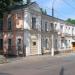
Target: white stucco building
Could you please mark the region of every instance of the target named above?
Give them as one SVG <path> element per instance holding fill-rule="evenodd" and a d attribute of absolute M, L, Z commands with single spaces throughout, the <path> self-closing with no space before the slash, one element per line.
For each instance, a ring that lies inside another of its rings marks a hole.
<path fill-rule="evenodd" d="M 14 15 L 17 15 L 18 13 L 19 17 L 18 18 L 20 19 L 16 20 L 21 22 L 17 23 L 20 25 L 14 24 L 16 23 L 12 24 L 16 27 L 15 28 L 17 31 L 14 32 L 14 31 L 13 29 L 14 34 L 15 38 L 15 41 L 13 42 L 17 43 L 14 45 L 16 45 L 15 49 L 16 49 L 17 52 L 18 51 L 18 40 L 20 44 L 19 45 L 21 45 L 21 50 L 24 51 L 25 49 L 26 56 L 33 55 L 38 55 L 47 53 L 50 54 L 52 53 L 52 49 L 54 49 L 54 52 L 60 52 L 72 50 L 72 42 L 74 42 L 75 41 L 74 36 L 75 38 L 75 25 L 70 25 L 72 24 L 65 23 L 65 21 L 57 18 L 54 18 L 50 16 L 45 13 L 42 12 L 40 7 L 39 6 L 36 2 L 31 2 L 25 5 L 19 6 L 19 8 L 17 7 L 16 9 L 12 9 L 10 13 L 5 13 L 5 15 L 7 14 L 9 15 L 10 14 L 11 16 L 13 11 Z M 52 35 L 54 36 L 53 41 L 52 39 Z M 22 18 L 22 20 L 18 20 L 21 19 L 20 17 L 20 15 Z M 4 22 L 6 21 L 4 18 Z M 18 52 L 14 53 L 16 54 Z M 54 30 L 51 29 L 53 28 Z M 19 13 L 20 12 L 22 13 Z"/>
<path fill-rule="evenodd" d="M 25 16 L 26 19 L 24 21 L 24 25 L 25 31 L 27 28 L 27 30 L 24 35 L 26 36 L 24 37 L 25 39 L 24 41 L 27 47 L 26 48 L 27 55 L 33 55 L 40 54 L 45 53 L 43 54 L 47 53 L 51 53 L 52 47 L 52 33 L 53 35 L 52 30 L 52 26 L 53 28 L 52 22 L 54 25 L 54 32 L 55 30 L 54 35 L 54 42 L 53 40 L 54 48 L 55 52 L 59 51 L 62 52 L 68 50 L 66 51 L 72 50 L 72 42 L 74 42 L 75 40 L 74 41 L 73 36 L 75 36 L 74 30 L 75 32 L 75 26 L 71 24 L 66 23 L 65 21 L 57 18 L 54 18 L 54 19 L 50 16 L 46 14 L 43 14 L 40 9 L 39 5 L 37 3 L 33 3 L 30 7 L 28 7 L 27 11 L 25 10 L 26 11 L 24 16 Z M 27 21 L 28 23 L 28 24 L 26 23 Z M 28 18 L 30 19 L 27 19 Z M 32 23 L 33 22 L 35 23 Z M 27 40 L 28 39 L 30 40 Z"/>

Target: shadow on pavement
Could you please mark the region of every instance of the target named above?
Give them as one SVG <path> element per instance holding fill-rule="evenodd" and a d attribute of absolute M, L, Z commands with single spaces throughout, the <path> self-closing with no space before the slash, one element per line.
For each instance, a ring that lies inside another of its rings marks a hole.
<path fill-rule="evenodd" d="M 64 75 L 64 67 L 62 67 L 60 71 L 59 75 Z"/>
<path fill-rule="evenodd" d="M 0 75 L 10 75 L 12 74 L 6 73 L 0 73 Z"/>

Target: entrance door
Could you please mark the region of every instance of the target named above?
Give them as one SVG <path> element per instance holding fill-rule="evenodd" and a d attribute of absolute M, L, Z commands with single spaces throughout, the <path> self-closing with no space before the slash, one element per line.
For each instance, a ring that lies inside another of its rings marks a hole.
<path fill-rule="evenodd" d="M 37 39 L 32 39 L 31 42 L 31 55 L 35 55 L 38 54 L 38 48 Z"/>

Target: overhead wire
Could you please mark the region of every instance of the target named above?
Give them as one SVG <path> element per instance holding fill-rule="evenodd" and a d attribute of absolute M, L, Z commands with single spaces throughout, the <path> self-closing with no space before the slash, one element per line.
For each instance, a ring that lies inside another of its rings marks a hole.
<path fill-rule="evenodd" d="M 64 3 L 70 7 L 75 10 L 75 7 L 70 4 L 70 3 L 65 0 L 62 0 Z M 64 15 L 61 15 L 62 14 L 58 11 L 54 9 L 54 11 L 59 13 L 60 15 L 65 17 Z M 55 0 L 53 0 L 52 4 L 52 8 L 54 8 L 54 6 Z M 51 10 L 53 9 L 47 8 L 45 9 Z M 63 14 L 65 14 L 64 11 Z M 56 13 L 55 12 L 55 14 L 56 14 Z"/>
<path fill-rule="evenodd" d="M 55 13 L 56 15 L 56 13 L 60 15 L 61 16 L 65 17 L 66 18 L 64 15 L 66 13 L 62 12 L 64 13 L 60 13 L 58 10 L 54 9 Z M 52 11 L 52 9 L 47 7 L 46 8 L 46 9 Z M 52 13 L 51 11 L 50 13 Z M 56 16 L 55 15 L 55 17 L 56 17 Z"/>
<path fill-rule="evenodd" d="M 61 0 L 70 7 L 75 10 L 75 7 L 70 4 L 70 3 L 65 0 Z"/>

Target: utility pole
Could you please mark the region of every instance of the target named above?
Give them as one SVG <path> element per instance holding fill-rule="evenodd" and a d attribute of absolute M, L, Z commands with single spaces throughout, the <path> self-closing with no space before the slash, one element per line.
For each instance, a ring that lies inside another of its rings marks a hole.
<path fill-rule="evenodd" d="M 52 19 L 53 21 L 54 13 L 54 7 L 52 7 Z"/>
<path fill-rule="evenodd" d="M 54 5 L 53 7 L 54 3 L 54 0 L 53 0 L 52 9 L 52 45 L 51 52 L 51 56 L 54 56 L 54 43 L 55 45 L 54 40 Z"/>

